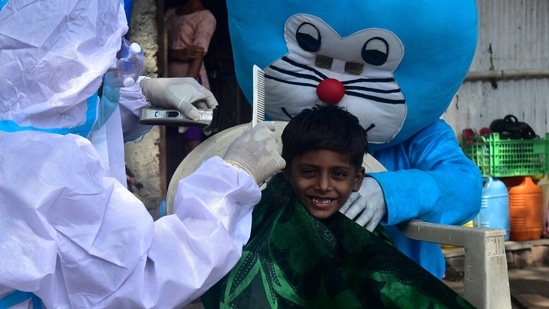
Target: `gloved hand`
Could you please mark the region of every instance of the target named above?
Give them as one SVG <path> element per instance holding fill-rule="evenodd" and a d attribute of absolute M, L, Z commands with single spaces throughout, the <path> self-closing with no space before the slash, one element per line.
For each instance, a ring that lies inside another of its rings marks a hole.
<path fill-rule="evenodd" d="M 372 232 L 386 213 L 386 205 L 382 189 L 379 184 L 374 178 L 366 176 L 358 192 L 353 192 L 346 203 L 341 207 L 340 212 L 360 225 Z"/>
<path fill-rule="evenodd" d="M 254 127 L 246 130 L 230 144 L 223 158 L 225 161 L 242 169 L 252 176 L 256 181 L 259 184 L 276 172 L 285 167 L 285 162 L 281 155 L 281 147 L 277 144 L 279 137 L 274 135 L 275 127 L 273 122 L 261 122 Z"/>
<path fill-rule="evenodd" d="M 185 116 L 193 120 L 197 120 L 199 116 L 197 109 L 212 109 L 218 105 L 214 95 L 207 89 L 198 83 L 195 79 L 186 77 L 180 78 L 144 78 L 140 83 L 143 95 L 147 98 L 148 101 L 154 105 L 170 108 L 174 108 L 178 110 Z"/>

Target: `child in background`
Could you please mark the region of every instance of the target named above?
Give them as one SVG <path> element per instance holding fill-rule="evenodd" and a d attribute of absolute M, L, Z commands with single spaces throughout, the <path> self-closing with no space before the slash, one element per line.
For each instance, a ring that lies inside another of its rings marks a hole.
<path fill-rule="evenodd" d="M 184 1 L 180 1 L 180 6 L 168 9 L 165 14 L 165 20 L 168 32 L 168 42 L 169 46 L 168 55 L 169 60 L 168 65 L 168 77 L 191 77 L 195 79 L 205 88 L 210 89 L 210 85 L 206 68 L 204 62 L 205 55 L 207 54 L 210 43 L 216 29 L 217 22 L 215 17 L 212 12 L 208 9 L 202 0 L 188 0 Z M 175 145 L 169 145 L 171 154 L 170 155 L 175 157 L 177 164 L 195 148 L 199 145 L 205 136 L 201 128 L 192 127 L 188 128 L 179 128 L 179 140 L 172 141 Z M 173 173 L 170 169 L 169 174 Z"/>
<path fill-rule="evenodd" d="M 396 249 L 380 224 L 372 233 L 362 227 L 339 212 L 351 193 L 359 189 L 365 173 L 362 163 L 364 154 L 367 150 L 367 137 L 357 118 L 337 106 L 318 106 L 310 110 L 304 110 L 289 122 L 282 135 L 283 150 L 282 155 L 286 162 L 284 170 L 269 181 L 260 201 L 253 211 L 252 234 L 240 260 L 229 274 L 203 295 L 202 300 L 205 308 L 430 308 L 472 308 L 472 306 L 442 282 Z"/>

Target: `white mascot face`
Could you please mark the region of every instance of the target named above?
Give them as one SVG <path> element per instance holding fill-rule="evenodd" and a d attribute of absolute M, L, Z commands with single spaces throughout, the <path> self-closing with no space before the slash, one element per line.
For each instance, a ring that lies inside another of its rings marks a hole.
<path fill-rule="evenodd" d="M 308 15 L 293 15 L 286 24 L 285 39 L 288 50 L 288 54 L 276 60 L 265 69 L 266 113 L 271 119 L 288 120 L 301 111 L 316 104 L 338 104 L 358 117 L 363 127 L 367 130 L 370 143 L 377 144 L 392 140 L 401 128 L 406 116 L 406 106 L 404 96 L 394 76 L 394 72 L 402 59 L 404 53 L 402 44 L 394 34 L 382 29 L 367 29 L 342 38 L 321 19 Z"/>

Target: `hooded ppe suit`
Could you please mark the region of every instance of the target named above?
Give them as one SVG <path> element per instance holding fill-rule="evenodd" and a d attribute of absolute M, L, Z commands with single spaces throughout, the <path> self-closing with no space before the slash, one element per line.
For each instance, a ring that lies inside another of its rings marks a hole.
<path fill-rule="evenodd" d="M 194 174 L 180 181 L 175 200 L 174 213 L 154 222 L 142 203 L 125 188 L 122 119 L 133 118 L 140 108 L 147 105 L 138 84 L 120 91 L 103 87 L 101 98 L 98 94 L 102 79 L 121 46 L 121 39 L 127 30 L 126 19 L 120 0 L 5 0 L 0 2 L 0 147 L 0 306 L 7 306 L 3 300 L 32 295 L 47 308 L 170 308 L 181 307 L 200 295 L 231 269 L 240 256 L 242 245 L 248 240 L 252 206 L 259 202 L 260 192 L 253 177 L 215 157 L 205 162 Z M 29 299 L 13 308 L 30 308 Z M 120 108 L 115 104 L 120 96 Z"/>

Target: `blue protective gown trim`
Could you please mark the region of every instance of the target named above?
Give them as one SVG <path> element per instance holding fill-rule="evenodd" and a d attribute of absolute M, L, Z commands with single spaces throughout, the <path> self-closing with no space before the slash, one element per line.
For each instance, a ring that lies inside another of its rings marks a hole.
<path fill-rule="evenodd" d="M 0 308 L 8 308 L 26 301 L 30 300 L 32 301 L 33 309 L 42 309 L 41 300 L 35 294 L 28 292 L 19 291 L 15 291 L 0 298 Z"/>
<path fill-rule="evenodd" d="M 132 8 L 132 0 L 123 0 L 123 3 L 125 11 L 127 22 L 129 26 L 131 14 Z"/>
<path fill-rule="evenodd" d="M 97 93 L 87 99 L 87 106 L 86 119 L 84 124 L 76 127 L 70 128 L 39 128 L 32 126 L 21 126 L 12 120 L 0 120 L 0 131 L 11 132 L 27 131 L 29 130 L 49 133 L 53 133 L 62 135 L 71 134 L 77 134 L 84 137 L 88 136 L 96 120 L 97 116 L 97 102 L 98 98 Z"/>

